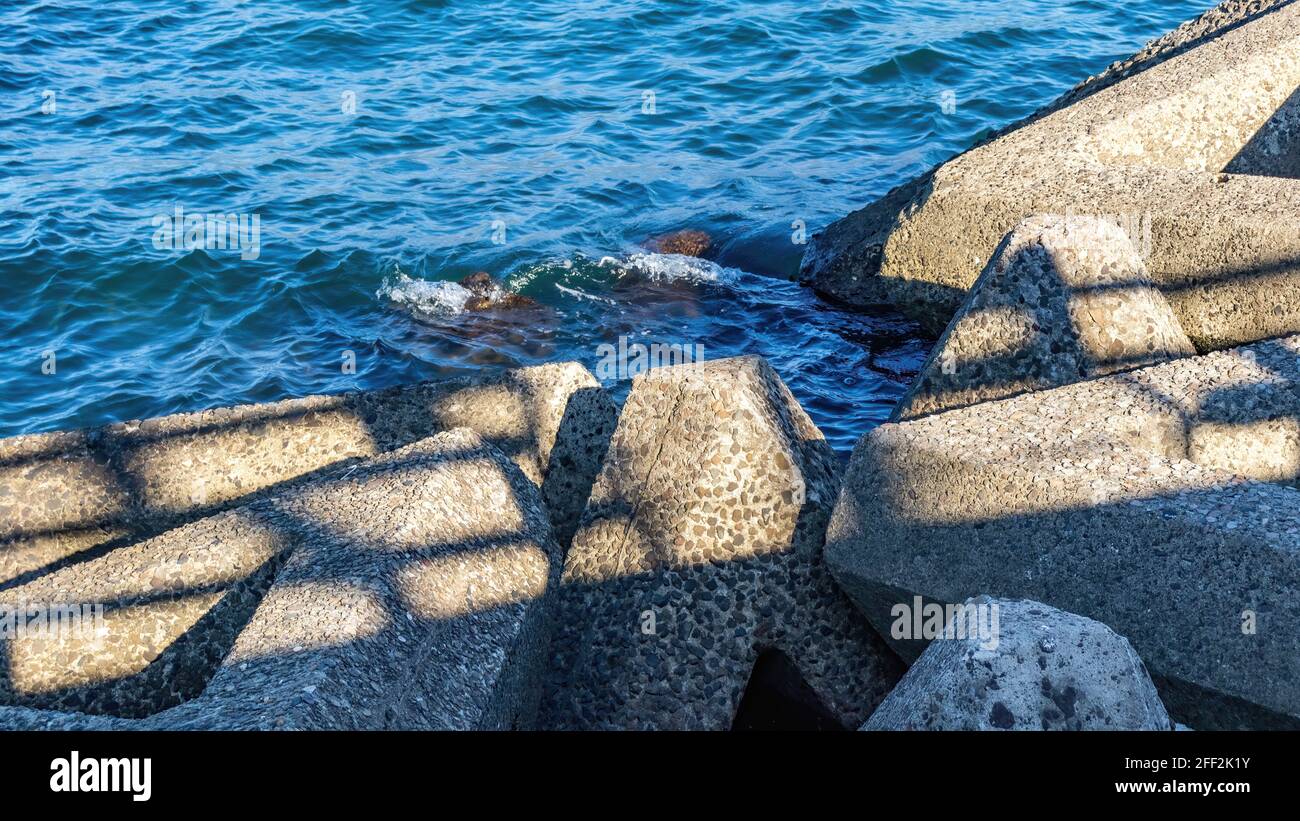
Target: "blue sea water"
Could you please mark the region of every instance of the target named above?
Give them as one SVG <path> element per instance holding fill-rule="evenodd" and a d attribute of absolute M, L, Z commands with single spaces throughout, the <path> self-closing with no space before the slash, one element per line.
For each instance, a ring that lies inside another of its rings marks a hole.
<path fill-rule="evenodd" d="M 840 452 L 887 415 L 929 347 L 912 324 L 887 310 L 851 314 L 822 303 L 790 279 L 800 258 L 799 225 L 809 233 L 1034 109 L 1205 7 L 1210 0 L 890 0 L 871 2 L 543 2 L 276 0 L 69 2 L 6 0 L 0 12 L 0 436 L 66 428 L 236 403 L 365 388 L 565 358 L 597 366 L 602 342 L 700 344 L 708 358 L 754 352 L 767 357 Z M 157 228 L 180 207 L 188 214 L 257 215 L 257 251 L 168 249 Z M 457 311 L 448 282 L 484 269 L 543 306 L 535 310 L 479 314 Z M 637 253 L 644 238 L 685 226 L 710 231 L 721 249 L 714 264 Z"/>

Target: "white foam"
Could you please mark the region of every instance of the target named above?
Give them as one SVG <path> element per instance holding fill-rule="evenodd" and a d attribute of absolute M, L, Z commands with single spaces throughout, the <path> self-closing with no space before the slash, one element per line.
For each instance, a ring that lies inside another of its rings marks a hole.
<path fill-rule="evenodd" d="M 738 269 L 720 266 L 710 261 L 694 257 L 676 254 L 634 253 L 621 262 L 605 257 L 599 262 L 603 268 L 607 260 L 623 276 L 633 276 L 656 282 L 719 283 L 728 283 L 736 281 L 742 273 Z"/>
<path fill-rule="evenodd" d="M 398 270 L 395 278 L 385 282 L 375 296 L 383 299 L 387 299 L 394 303 L 404 305 L 421 312 L 438 315 L 453 315 L 463 312 L 467 301 L 473 296 L 472 292 L 454 281 L 438 281 L 432 282 L 412 278 Z"/>

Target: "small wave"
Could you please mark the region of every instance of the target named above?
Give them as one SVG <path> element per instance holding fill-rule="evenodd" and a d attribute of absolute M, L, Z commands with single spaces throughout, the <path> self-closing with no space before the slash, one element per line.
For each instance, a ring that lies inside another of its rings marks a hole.
<path fill-rule="evenodd" d="M 699 284 L 709 283 L 728 284 L 735 282 L 742 273 L 737 269 L 720 266 L 708 260 L 676 254 L 635 253 L 623 260 L 613 260 L 607 257 L 600 261 L 601 267 L 610 266 L 619 272 L 620 277 L 632 276 L 655 282 L 681 282 Z"/>
<path fill-rule="evenodd" d="M 386 281 L 377 292 L 375 296 L 423 313 L 442 316 L 456 315 L 463 312 L 468 301 L 473 295 L 471 291 L 455 282 L 449 281 L 430 281 L 414 279 L 399 271 L 394 278 Z"/>

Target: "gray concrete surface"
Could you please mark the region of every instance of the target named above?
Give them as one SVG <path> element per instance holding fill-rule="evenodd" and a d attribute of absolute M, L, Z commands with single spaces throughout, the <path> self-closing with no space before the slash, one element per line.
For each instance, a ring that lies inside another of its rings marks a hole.
<path fill-rule="evenodd" d="M 37 601 L 102 602 L 106 610 L 102 630 L 50 633 L 0 642 L 4 673 L 0 684 L 0 727 L 183 729 L 502 729 L 533 726 L 562 560 L 539 491 L 513 462 L 470 430 L 457 428 L 253 502 L 4 592 L 3 604 Z"/>
<path fill-rule="evenodd" d="M 1101 621 L 1130 640 L 1152 672 L 1171 716 L 1195 728 L 1300 727 L 1300 607 L 1289 592 L 1300 582 L 1300 510 L 1294 485 L 1300 466 L 1300 336 L 1163 364 L 880 427 L 863 437 L 856 448 L 827 535 L 826 560 L 835 576 L 902 657 L 915 660 L 924 644 L 889 637 L 890 608 L 917 595 L 948 604 L 979 594 L 1032 599 Z"/>
<path fill-rule="evenodd" d="M 115 424 L 89 430 L 22 436 L 0 441 L 0 587 L 28 578 L 75 555 L 104 545 L 129 543 L 243 502 L 337 464 L 372 457 L 455 427 L 471 427 L 510 456 L 543 491 L 561 544 L 567 543 L 599 466 L 616 418 L 616 409 L 590 372 L 576 363 L 557 363 L 509 371 L 499 376 L 431 382 L 372 392 L 312 397 Z"/>
<path fill-rule="evenodd" d="M 728 729 L 758 659 L 765 649 L 778 649 L 792 661 L 820 705 L 846 728 L 860 725 L 901 673 L 900 666 L 832 582 L 820 559 L 825 527 L 838 486 L 836 458 L 827 443 L 767 363 L 753 356 L 654 370 L 636 379 L 566 561 L 554 661 L 545 692 L 544 725 L 563 729 Z"/>
<path fill-rule="evenodd" d="M 1161 293 L 1151 285 L 1143 262 L 1127 235 L 1118 227 L 1096 218 L 1049 216 L 1027 217 L 1005 238 L 892 416 L 893 420 L 905 419 L 1074 382 L 1196 353 Z"/>
<path fill-rule="evenodd" d="M 1142 661 L 1127 640 L 1099 622 L 1031 601 L 978 597 L 965 601 L 861 730 L 1173 730 L 1172 724 Z"/>
<path fill-rule="evenodd" d="M 1262 4 L 1231 3 L 1137 59 L 1123 78 L 1071 96 L 1060 107 L 961 155 L 815 235 L 804 258 L 803 274 L 821 293 L 852 304 L 893 303 L 919 317 L 936 333 L 943 329 L 1001 240 L 1022 218 L 1039 213 L 1106 217 L 1125 228 L 1143 255 L 1151 280 L 1162 290 L 1191 341 L 1203 352 L 1300 331 L 1300 229 L 1290 217 L 1300 205 L 1296 143 L 1297 89 L 1300 84 L 1300 7 L 1288 3 Z"/>

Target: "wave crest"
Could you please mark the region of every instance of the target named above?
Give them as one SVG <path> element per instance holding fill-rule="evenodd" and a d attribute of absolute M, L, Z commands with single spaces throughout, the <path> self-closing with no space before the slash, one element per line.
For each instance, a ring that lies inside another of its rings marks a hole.
<path fill-rule="evenodd" d="M 649 281 L 663 283 L 680 282 L 696 284 L 731 284 L 737 281 L 742 274 L 738 269 L 721 266 L 708 260 L 682 255 L 645 252 L 632 254 L 623 260 L 614 260 L 608 257 L 600 261 L 601 267 L 610 267 L 622 277 L 634 277 Z"/>

